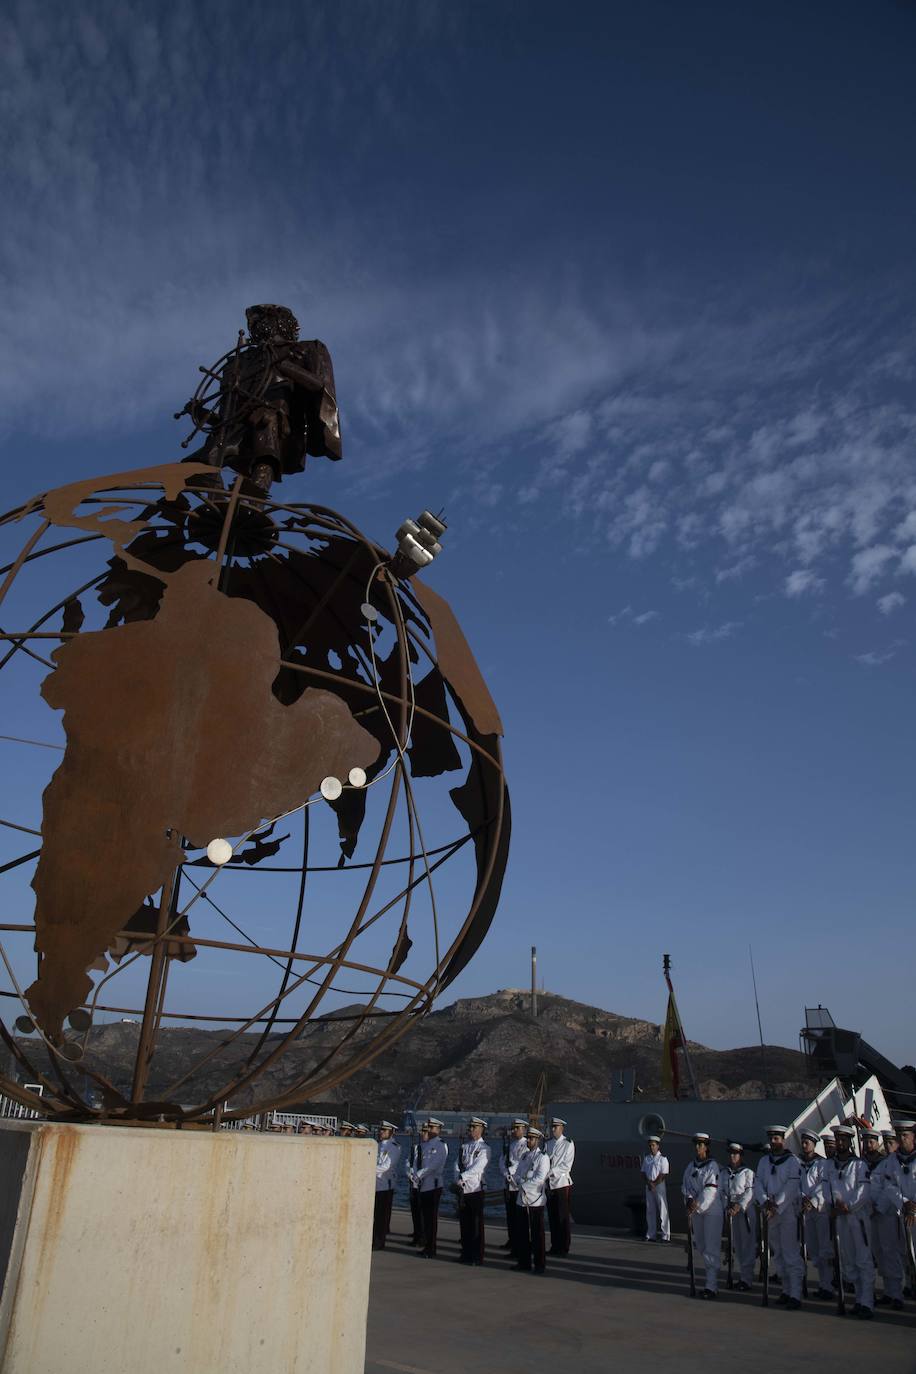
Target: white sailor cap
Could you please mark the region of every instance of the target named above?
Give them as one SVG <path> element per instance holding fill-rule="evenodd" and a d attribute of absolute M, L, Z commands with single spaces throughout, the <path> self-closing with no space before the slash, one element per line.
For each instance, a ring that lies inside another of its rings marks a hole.
<path fill-rule="evenodd" d="M 885 1129 L 880 1133 L 885 1140 L 895 1140 L 897 1137 L 897 1132 L 893 1129 Z"/>
<path fill-rule="evenodd" d="M 816 1143 L 818 1141 L 819 1137 L 817 1132 L 807 1128 L 799 1132 L 800 1139 L 810 1139 Z"/>
<path fill-rule="evenodd" d="M 833 1128 L 833 1133 L 835 1137 L 842 1137 L 850 1139 L 854 1137 L 856 1133 L 854 1127 L 846 1125 L 838 1125 Z"/>
<path fill-rule="evenodd" d="M 478 1116 L 471 1116 L 469 1123 L 470 1126 L 480 1126 L 486 1129 L 487 1125 L 486 1121 Z"/>
<path fill-rule="evenodd" d="M 788 1132 L 788 1127 L 780 1124 L 776 1124 L 765 1127 L 765 1132 L 768 1136 L 777 1135 L 785 1137 Z"/>
<path fill-rule="evenodd" d="M 829 1141 L 834 1140 L 834 1133 L 831 1129 L 821 1133 L 819 1139 L 823 1141 Z"/>
<path fill-rule="evenodd" d="M 729 1152 L 734 1152 L 743 1153 L 744 1149 L 743 1145 L 739 1142 L 732 1141 L 728 1143 L 728 1148 Z"/>
<path fill-rule="evenodd" d="M 530 1137 L 535 1136 L 533 1137 L 543 1138 L 543 1132 L 533 1125 L 527 1127 L 527 1135 Z"/>
<path fill-rule="evenodd" d="M 647 1142 L 652 1142 L 661 1143 L 661 1136 L 652 1134 L 647 1137 Z"/>
<path fill-rule="evenodd" d="M 348 1121 L 342 1120 L 339 1124 L 339 1129 L 346 1129 L 344 1128 L 354 1129 L 353 1124 Z"/>
<path fill-rule="evenodd" d="M 379 1124 L 379 1130 L 386 1129 L 394 1131 L 398 1129 L 395 1124 L 387 1120 L 382 1120 Z"/>
<path fill-rule="evenodd" d="M 444 1127 L 444 1123 L 440 1119 L 431 1117 L 423 1124 L 428 1127 L 439 1127 L 440 1129 Z"/>
<path fill-rule="evenodd" d="M 369 1125 L 365 1123 L 361 1123 L 355 1126 L 356 1131 L 364 1133 L 369 1134 Z"/>
<path fill-rule="evenodd" d="M 896 1128 L 898 1132 L 906 1130 L 912 1131 L 916 1129 L 916 1121 L 907 1119 L 896 1122 Z"/>
<path fill-rule="evenodd" d="M 703 1142 L 708 1143 L 710 1138 L 708 1133 L 702 1132 L 695 1132 L 692 1138 L 694 1142 Z"/>
<path fill-rule="evenodd" d="M 880 1130 L 870 1127 L 862 1130 L 862 1135 L 863 1139 L 873 1139 L 878 1140 L 881 1136 Z"/>
<path fill-rule="evenodd" d="M 559 1126 L 564 1127 L 567 1123 L 566 1121 L 558 1117 L 554 1117 L 551 1121 L 551 1126 Z"/>
<path fill-rule="evenodd" d="M 528 1122 L 526 1118 L 516 1117 L 518 1118 L 513 1119 L 512 1126 L 515 1127 L 521 1126 L 527 1128 Z"/>

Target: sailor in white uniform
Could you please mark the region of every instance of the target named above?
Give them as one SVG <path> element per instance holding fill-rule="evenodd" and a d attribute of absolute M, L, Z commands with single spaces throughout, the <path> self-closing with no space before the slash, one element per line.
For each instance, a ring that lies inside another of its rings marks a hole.
<path fill-rule="evenodd" d="M 916 1249 L 913 1244 L 916 1233 L 916 1121 L 904 1120 L 897 1123 L 898 1148 L 890 1153 L 881 1167 L 882 1183 L 880 1196 L 884 1209 L 889 1214 L 893 1208 L 899 1239 L 900 1272 L 898 1285 L 896 1270 L 890 1267 L 885 1275 L 886 1291 L 895 1310 L 900 1310 L 903 1305 L 903 1274 L 908 1271 L 910 1284 L 916 1292 Z"/>
<path fill-rule="evenodd" d="M 754 1172 L 743 1163 L 743 1145 L 729 1141 L 729 1164 L 719 1170 L 718 1185 L 719 1197 L 723 1208 L 726 1229 L 730 1229 L 734 1256 L 739 1267 L 739 1277 L 736 1286 L 739 1291 L 748 1291 L 753 1282 L 756 1253 L 756 1216 L 753 1206 Z"/>
<path fill-rule="evenodd" d="M 483 1140 L 487 1122 L 474 1115 L 468 1124 L 469 1138 L 461 1146 L 456 1164 L 461 1250 L 460 1263 L 478 1265 L 483 1264 L 485 1251 L 484 1208 L 484 1178 L 490 1159 L 490 1150 Z"/>
<path fill-rule="evenodd" d="M 406 1169 L 409 1186 L 409 1199 L 413 1231 L 410 1243 L 415 1246 L 423 1246 L 423 1231 L 420 1207 L 419 1187 L 416 1180 L 416 1171 L 422 1164 L 424 1149 L 429 1139 L 429 1132 L 425 1122 L 418 1126 L 418 1139 L 410 1145 Z"/>
<path fill-rule="evenodd" d="M 709 1134 L 699 1131 L 694 1137 L 695 1159 L 685 1169 L 682 1184 L 682 1192 L 687 1209 L 689 1233 L 696 1248 L 701 1253 L 705 1269 L 705 1287 L 701 1295 L 705 1300 L 713 1299 L 717 1296 L 723 1222 L 723 1210 L 718 1190 L 719 1165 L 709 1156 Z"/>
<path fill-rule="evenodd" d="M 414 1171 L 419 1199 L 422 1241 L 422 1257 L 436 1258 L 439 1207 L 447 1169 L 448 1147 L 440 1137 L 443 1124 L 438 1118 L 430 1118 L 423 1124 L 428 1136 L 422 1148 L 422 1157 Z"/>
<path fill-rule="evenodd" d="M 855 1134 L 854 1127 L 842 1125 L 834 1128 L 837 1149 L 835 1158 L 827 1164 L 823 1172 L 825 1193 L 830 1205 L 839 1237 L 844 1275 L 854 1282 L 856 1303 L 852 1314 L 869 1320 L 873 1315 L 875 1270 L 869 1240 L 870 1188 L 866 1163 L 852 1154 L 852 1144 Z"/>
<path fill-rule="evenodd" d="M 502 1248 L 510 1251 L 518 1257 L 517 1233 L 521 1219 L 516 1205 L 517 1187 L 515 1176 L 519 1162 L 528 1151 L 527 1136 L 528 1123 L 526 1119 L 517 1118 L 512 1123 L 511 1136 L 505 1140 L 503 1152 L 500 1161 L 500 1170 L 504 1184 L 504 1192 L 507 1226 L 507 1240 Z"/>
<path fill-rule="evenodd" d="M 393 1137 L 396 1126 L 388 1121 L 381 1121 L 377 1135 L 379 1140 L 376 1169 L 376 1187 L 373 1227 L 372 1250 L 383 1250 L 390 1223 L 395 1182 L 401 1151 Z"/>
<path fill-rule="evenodd" d="M 651 1134 L 647 1139 L 648 1152 L 642 1160 L 641 1171 L 645 1180 L 646 1218 L 646 1241 L 653 1242 L 660 1238 L 664 1243 L 670 1241 L 670 1225 L 666 1189 L 666 1183 L 669 1172 L 669 1160 L 661 1153 L 661 1137 Z"/>
<path fill-rule="evenodd" d="M 872 1229 L 875 1240 L 876 1260 L 883 1279 L 883 1295 L 876 1300 L 876 1306 L 893 1306 L 894 1310 L 903 1310 L 903 1279 L 905 1260 L 904 1229 L 900 1211 L 900 1198 L 893 1184 L 894 1175 L 891 1162 L 899 1147 L 896 1131 L 883 1130 L 881 1134 L 884 1147 L 884 1157 L 871 1176 L 873 1209 Z"/>
<path fill-rule="evenodd" d="M 785 1138 L 788 1128 L 782 1125 L 774 1125 L 766 1129 L 770 1148 L 758 1164 L 755 1183 L 755 1200 L 766 1218 L 769 1241 L 784 1288 L 778 1303 L 790 1310 L 800 1308 L 804 1270 L 799 1243 L 798 1220 L 800 1209 L 800 1166 L 798 1160 L 785 1149 Z"/>
<path fill-rule="evenodd" d="M 528 1128 L 525 1153 L 520 1160 L 515 1177 L 517 1186 L 516 1203 L 521 1220 L 517 1228 L 518 1261 L 516 1267 L 522 1270 L 533 1270 L 536 1275 L 545 1273 L 545 1235 L 544 1216 L 546 1200 L 546 1188 L 550 1167 L 549 1157 L 542 1148 L 543 1134 L 533 1126 Z"/>
<path fill-rule="evenodd" d="M 570 1198 L 572 1183 L 571 1171 L 574 1162 L 575 1146 L 564 1134 L 566 1122 L 558 1117 L 551 1120 L 552 1139 L 547 1142 L 546 1151 L 550 1161 L 548 1180 L 547 1202 L 551 1242 L 550 1255 L 561 1257 L 568 1255 L 571 1241 L 570 1218 Z"/>
<path fill-rule="evenodd" d="M 817 1268 L 819 1285 L 815 1297 L 824 1300 L 832 1299 L 833 1265 L 829 1208 L 825 1195 L 822 1174 L 827 1162 L 825 1158 L 817 1154 L 818 1132 L 810 1130 L 801 1130 L 800 1135 L 802 1153 L 799 1159 L 803 1234 L 808 1258 Z"/>
<path fill-rule="evenodd" d="M 861 1157 L 866 1166 L 869 1189 L 869 1237 L 872 1256 L 877 1273 L 882 1278 L 885 1298 L 894 1284 L 896 1249 L 896 1236 L 892 1236 L 891 1253 L 885 1256 L 884 1231 L 880 1224 L 884 1204 L 885 1206 L 883 1165 L 886 1159 L 881 1140 L 881 1133 L 877 1128 L 869 1127 L 861 1132 Z"/>

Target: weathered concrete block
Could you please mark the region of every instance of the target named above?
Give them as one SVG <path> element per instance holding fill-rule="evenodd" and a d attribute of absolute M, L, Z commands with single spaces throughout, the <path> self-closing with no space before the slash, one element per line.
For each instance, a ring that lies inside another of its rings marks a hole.
<path fill-rule="evenodd" d="M 157 1374 L 174 1369 L 187 1374 L 363 1374 L 376 1146 L 370 1141 L 18 1122 L 0 1122 L 0 1369 L 6 1374 Z"/>

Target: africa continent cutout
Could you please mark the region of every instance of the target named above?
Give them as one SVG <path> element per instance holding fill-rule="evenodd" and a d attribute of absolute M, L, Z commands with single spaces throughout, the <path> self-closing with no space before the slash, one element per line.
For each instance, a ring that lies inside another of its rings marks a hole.
<path fill-rule="evenodd" d="M 225 596 L 211 584 L 217 569 L 211 560 L 185 564 L 169 578 L 158 615 L 151 621 L 79 635 L 53 653 L 56 666 L 41 687 L 48 705 L 64 711 L 65 756 L 43 795 L 42 851 L 33 881 L 39 974 L 25 994 L 38 1024 L 50 1037 L 60 1036 L 64 1017 L 88 998 L 92 985 L 87 970 L 100 959 L 147 896 L 163 887 L 182 858 L 181 837 L 196 849 L 217 836 L 244 834 L 264 820 L 301 805 L 327 775 L 345 778 L 352 767 L 368 768 L 379 755 L 379 743 L 354 720 L 346 704 L 332 693 L 310 688 L 291 706 L 283 706 L 270 691 L 281 664 L 275 623 L 250 601 Z"/>

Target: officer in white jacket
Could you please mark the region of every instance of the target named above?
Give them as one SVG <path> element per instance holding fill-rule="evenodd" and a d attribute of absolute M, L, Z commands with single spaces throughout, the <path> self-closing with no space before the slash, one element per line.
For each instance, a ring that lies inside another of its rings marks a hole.
<path fill-rule="evenodd" d="M 478 1265 L 483 1264 L 485 1251 L 484 1208 L 484 1178 L 490 1159 L 490 1150 L 483 1140 L 487 1122 L 475 1115 L 468 1123 L 469 1138 L 461 1145 L 456 1165 L 461 1252 L 459 1258 L 461 1264 Z"/>
<path fill-rule="evenodd" d="M 376 1170 L 376 1186 L 372 1246 L 372 1250 L 382 1250 L 389 1230 L 395 1181 L 401 1152 L 400 1147 L 393 1138 L 396 1126 L 388 1121 L 381 1121 L 378 1131 L 378 1148 Z"/>
<path fill-rule="evenodd" d="M 519 1162 L 528 1151 L 527 1137 L 528 1123 L 525 1118 L 516 1118 L 512 1123 L 511 1134 L 504 1144 L 503 1152 L 500 1159 L 500 1170 L 504 1185 L 504 1196 L 507 1226 L 507 1240 L 502 1248 L 510 1251 L 518 1257 L 517 1235 L 520 1219 L 516 1205 L 517 1187 L 515 1176 Z"/>
<path fill-rule="evenodd" d="M 852 1154 L 852 1143 L 855 1136 L 855 1128 L 843 1125 L 834 1128 L 837 1149 L 835 1158 L 828 1162 L 823 1172 L 825 1193 L 831 1205 L 834 1222 L 839 1236 L 844 1275 L 854 1282 L 856 1303 L 852 1314 L 869 1320 L 873 1315 L 875 1270 L 869 1242 L 870 1189 L 866 1163 Z"/>
<path fill-rule="evenodd" d="M 801 1149 L 799 1182 L 805 1245 L 808 1258 L 817 1268 L 819 1286 L 815 1297 L 824 1300 L 832 1299 L 833 1265 L 829 1208 L 826 1200 L 822 1174 L 827 1161 L 816 1152 L 819 1137 L 817 1131 L 803 1130 L 800 1134 Z"/>
<path fill-rule="evenodd" d="M 516 1205 L 521 1219 L 517 1229 L 518 1258 L 516 1267 L 522 1270 L 533 1270 L 536 1275 L 545 1273 L 545 1234 L 544 1217 L 546 1198 L 546 1188 L 550 1167 L 548 1155 L 542 1150 L 543 1134 L 533 1126 L 528 1128 L 525 1153 L 520 1160 L 515 1176 L 517 1186 Z"/>
<path fill-rule="evenodd" d="M 424 1149 L 429 1139 L 429 1132 L 425 1122 L 418 1126 L 418 1138 L 409 1148 L 406 1170 L 409 1187 L 409 1200 L 413 1231 L 412 1229 L 411 1244 L 417 1246 L 423 1246 L 423 1231 L 421 1214 L 419 1189 L 416 1179 L 416 1171 L 422 1162 Z"/>
<path fill-rule="evenodd" d="M 415 1176 L 419 1199 L 422 1239 L 422 1255 L 426 1258 L 436 1258 L 438 1218 L 441 1196 L 445 1180 L 449 1148 L 439 1136 L 443 1125 L 440 1119 L 430 1118 L 423 1124 L 429 1136 L 422 1148 L 422 1157 L 415 1170 Z"/>
<path fill-rule="evenodd" d="M 701 1254 L 705 1268 L 705 1287 L 701 1295 L 706 1300 L 716 1299 L 721 1258 L 723 1210 L 718 1190 L 719 1165 L 709 1157 L 709 1134 L 699 1131 L 694 1137 L 695 1158 L 685 1169 L 682 1184 L 682 1192 L 687 1209 L 689 1229 L 695 1246 Z"/>
<path fill-rule="evenodd" d="M 548 1178 L 547 1204 L 551 1238 L 550 1255 L 560 1257 L 568 1255 L 571 1241 L 570 1214 L 570 1198 L 572 1183 L 571 1171 L 574 1163 L 575 1149 L 573 1142 L 565 1136 L 564 1130 L 567 1123 L 558 1117 L 551 1120 L 552 1139 L 547 1142 L 546 1150 L 550 1163 Z"/>
<path fill-rule="evenodd" d="M 913 1247 L 913 1240 L 916 1235 L 916 1124 L 911 1119 L 897 1123 L 898 1148 L 890 1152 L 880 1167 L 881 1187 L 878 1197 L 881 1208 L 881 1220 L 888 1233 L 895 1228 L 898 1239 L 899 1272 L 892 1260 L 885 1272 L 885 1294 L 896 1311 L 903 1307 L 903 1277 L 905 1271 L 909 1271 L 911 1284 L 916 1288 L 916 1252 Z M 893 1253 L 888 1234 L 887 1254 Z"/>
<path fill-rule="evenodd" d="M 719 1170 L 718 1185 L 719 1197 L 723 1208 L 726 1230 L 731 1233 L 733 1252 L 740 1271 L 736 1286 L 739 1291 L 748 1291 L 753 1283 L 756 1250 L 756 1215 L 752 1205 L 754 1192 L 754 1172 L 743 1163 L 743 1145 L 729 1141 L 729 1164 Z"/>
<path fill-rule="evenodd" d="M 643 1157 L 641 1171 L 645 1179 L 646 1217 L 646 1241 L 653 1242 L 660 1238 L 664 1243 L 670 1241 L 670 1225 L 666 1189 L 666 1183 L 669 1172 L 669 1160 L 661 1153 L 661 1137 L 651 1134 L 647 1139 L 648 1153 Z"/>
<path fill-rule="evenodd" d="M 800 1307 L 804 1269 L 799 1242 L 798 1221 L 800 1210 L 800 1166 L 798 1160 L 785 1149 L 785 1138 L 788 1128 L 782 1125 L 767 1127 L 769 1153 L 763 1156 L 757 1167 L 755 1183 L 755 1200 L 761 1211 L 761 1226 L 765 1217 L 769 1242 L 784 1286 L 778 1303 L 791 1311 Z"/>

